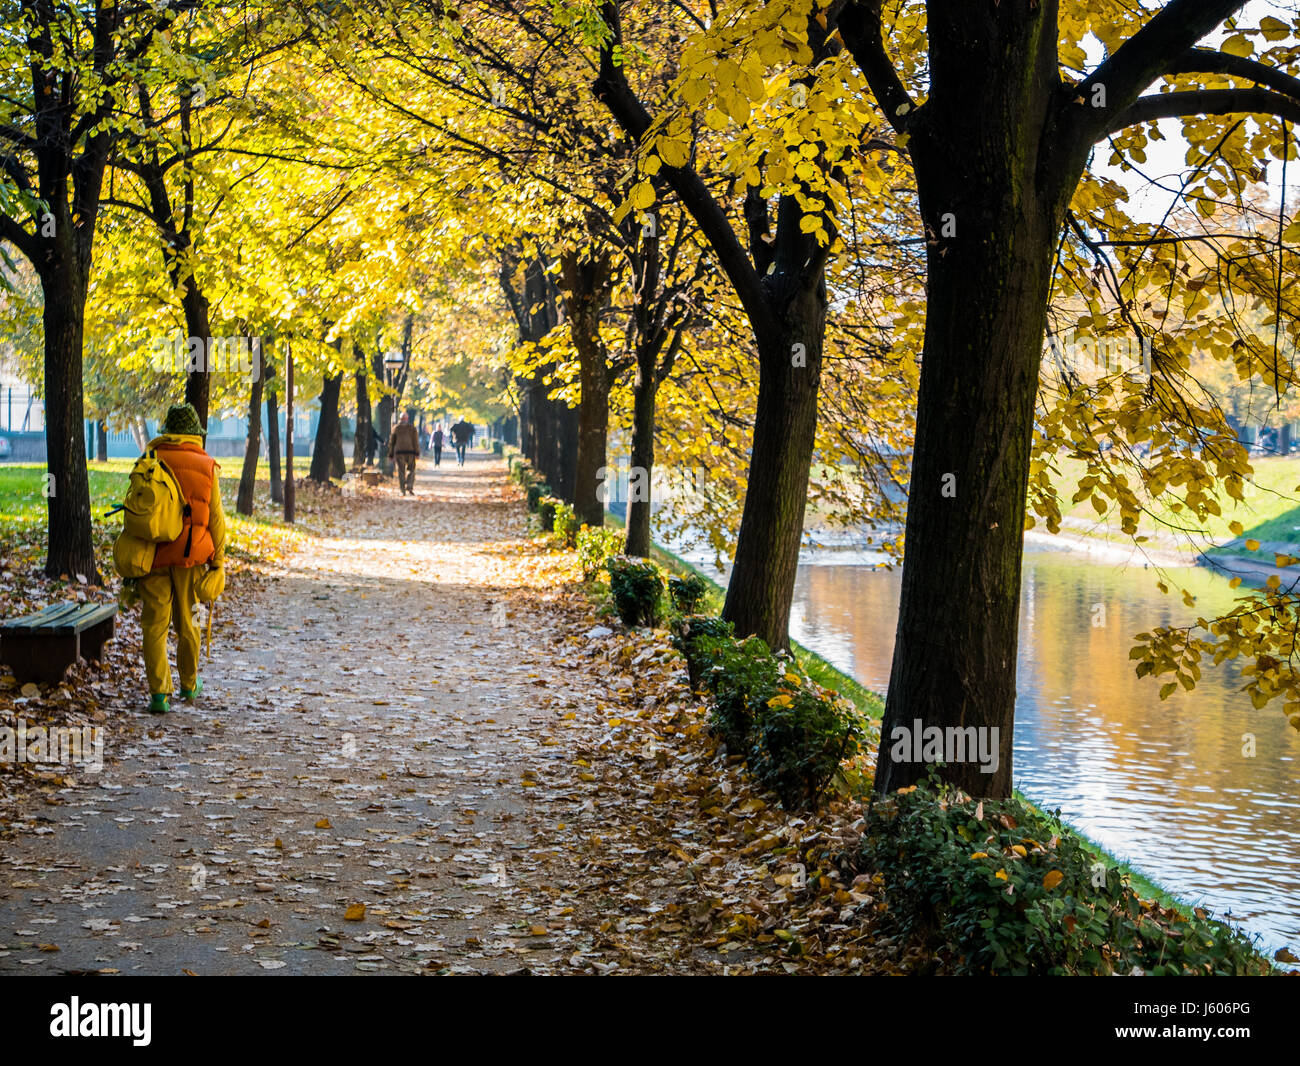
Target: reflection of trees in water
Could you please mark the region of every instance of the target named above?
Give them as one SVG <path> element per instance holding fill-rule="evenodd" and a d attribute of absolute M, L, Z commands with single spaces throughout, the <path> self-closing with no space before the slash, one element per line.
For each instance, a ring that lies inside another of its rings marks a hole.
<path fill-rule="evenodd" d="M 1205 664 L 1196 690 L 1158 699 L 1159 683 L 1137 678 L 1128 655 L 1134 634 L 1161 625 L 1184 625 L 1199 615 L 1226 609 L 1234 597 L 1224 580 L 1201 568 L 1170 572 L 1171 596 L 1158 593 L 1154 572 L 1079 561 L 1066 555 L 1034 552 L 1027 556 L 1022 596 L 1015 777 L 1018 787 L 1123 853 L 1168 887 L 1251 919 L 1251 927 L 1277 943 L 1300 937 L 1300 909 L 1282 895 L 1282 885 L 1300 883 L 1300 836 L 1292 797 L 1300 790 L 1300 741 L 1277 709 L 1255 710 L 1241 693 L 1238 667 Z M 900 573 L 858 566 L 804 566 L 795 596 L 803 624 L 793 636 L 826 655 L 870 689 L 885 691 L 892 655 Z M 1245 733 L 1255 735 L 1256 757 L 1241 754 Z M 1198 599 L 1196 609 L 1185 608 L 1178 593 L 1185 587 Z"/>

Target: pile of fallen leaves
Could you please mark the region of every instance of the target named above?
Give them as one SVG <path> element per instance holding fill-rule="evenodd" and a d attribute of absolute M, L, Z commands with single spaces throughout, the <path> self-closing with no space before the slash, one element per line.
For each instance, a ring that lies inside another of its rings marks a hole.
<path fill-rule="evenodd" d="M 604 730 L 575 761 L 590 794 L 571 830 L 582 839 L 585 908 L 596 910 L 597 943 L 606 962 L 591 964 L 600 972 L 803 973 L 904 973 L 912 958 L 874 925 L 883 907 L 878 884 L 867 874 L 854 876 L 840 857 L 857 849 L 863 825 L 861 801 L 833 796 L 814 814 L 784 811 L 772 794 L 761 793 L 737 757 L 729 757 L 709 729 L 705 700 L 687 687 L 684 663 L 662 631 L 614 631 L 590 614 L 556 641 L 592 662 L 589 669 L 608 675 L 620 702 L 603 708 Z"/>

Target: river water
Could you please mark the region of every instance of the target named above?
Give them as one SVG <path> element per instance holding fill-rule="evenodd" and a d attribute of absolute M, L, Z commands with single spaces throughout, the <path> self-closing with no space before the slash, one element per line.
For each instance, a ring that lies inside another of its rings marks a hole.
<path fill-rule="evenodd" d="M 1270 953 L 1285 944 L 1300 954 L 1300 734 L 1290 727 L 1278 703 L 1256 711 L 1242 692 L 1237 666 L 1204 666 L 1197 689 L 1158 700 L 1159 682 L 1137 679 L 1128 656 L 1134 634 L 1161 624 L 1185 624 L 1192 618 L 1230 605 L 1235 594 L 1225 579 L 1203 568 L 1169 569 L 1170 585 L 1188 589 L 1199 601 L 1194 611 L 1156 588 L 1154 571 L 1095 561 L 1083 553 L 1026 548 L 1021 610 L 1014 776 L 1016 786 L 1039 806 L 1059 810 L 1070 824 L 1175 894 L 1244 926 Z M 872 690 L 886 692 L 902 573 L 878 568 L 869 552 L 819 550 L 798 571 L 790 635 Z M 1244 753 L 1249 734 L 1254 737 L 1254 756 Z"/>

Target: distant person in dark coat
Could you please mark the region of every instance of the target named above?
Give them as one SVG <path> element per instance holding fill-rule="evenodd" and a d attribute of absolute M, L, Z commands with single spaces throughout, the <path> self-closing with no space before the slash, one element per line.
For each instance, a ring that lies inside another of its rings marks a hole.
<path fill-rule="evenodd" d="M 387 450 L 389 458 L 395 461 L 402 495 L 413 494 L 415 464 L 420 452 L 420 437 L 416 428 L 411 424 L 409 413 L 403 412 L 397 425 L 392 432 Z"/>
<path fill-rule="evenodd" d="M 474 432 L 474 426 L 463 420 L 451 427 L 451 435 L 456 452 L 459 466 L 464 466 L 466 450 L 472 443 Z"/>

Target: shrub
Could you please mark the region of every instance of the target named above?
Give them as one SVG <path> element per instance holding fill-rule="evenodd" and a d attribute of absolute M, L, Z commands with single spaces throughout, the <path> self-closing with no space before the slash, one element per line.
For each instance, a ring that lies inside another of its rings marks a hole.
<path fill-rule="evenodd" d="M 563 546 L 570 549 L 575 546 L 577 533 L 581 524 L 572 507 L 566 503 L 560 501 L 556 501 L 553 514 L 552 529 Z"/>
<path fill-rule="evenodd" d="M 691 574 L 684 578 L 674 577 L 668 581 L 669 594 L 674 608 L 683 615 L 695 615 L 700 603 L 710 590 L 709 581 L 697 574 Z"/>
<path fill-rule="evenodd" d="M 639 558 L 617 555 L 606 560 L 606 568 L 610 576 L 610 589 L 619 618 L 628 626 L 654 625 L 659 616 L 664 584 L 662 571 L 654 562 Z"/>
<path fill-rule="evenodd" d="M 869 724 L 854 706 L 834 692 L 819 686 L 799 670 L 785 654 L 774 654 L 758 636 L 736 642 L 730 624 L 715 618 L 692 616 L 683 622 L 673 642 L 686 657 L 691 680 L 702 679 L 711 693 L 710 723 L 730 752 L 744 756 L 751 772 L 761 786 L 776 793 L 786 808 L 815 808 L 845 761 L 857 755 Z"/>
<path fill-rule="evenodd" d="M 733 638 L 734 630 L 732 624 L 714 616 L 698 615 L 689 615 L 677 622 L 672 639 L 673 646 L 685 657 L 691 688 L 696 688 L 716 663 L 725 642 Z"/>
<path fill-rule="evenodd" d="M 859 858 L 862 867 L 883 879 L 887 912 L 904 935 L 922 941 L 948 970 L 964 974 L 1054 975 L 1084 974 L 1219 975 L 1266 974 L 1272 969 L 1241 934 L 1197 911 L 1191 919 L 1151 901 L 1141 901 L 1119 869 L 1101 862 L 1060 819 L 1018 800 L 976 802 L 958 791 L 932 782 L 876 801 L 869 814 Z"/>
<path fill-rule="evenodd" d="M 620 552 L 624 538 L 623 531 L 607 527 L 589 527 L 583 523 L 576 535 L 576 547 L 584 579 L 592 582 L 605 567 L 606 561 Z"/>
<path fill-rule="evenodd" d="M 710 658 L 713 664 L 702 676 L 713 697 L 709 720 L 731 753 L 747 756 L 754 731 L 756 714 L 776 692 L 782 669 L 781 664 L 761 638 L 752 636 L 741 642 L 729 637 L 701 636 L 697 643 L 697 653 Z"/>
<path fill-rule="evenodd" d="M 553 532 L 558 507 L 565 506 L 562 501 L 553 496 L 545 495 L 539 498 L 537 510 L 543 531 L 548 532 Z"/>
<path fill-rule="evenodd" d="M 527 502 L 528 510 L 532 512 L 538 512 L 542 498 L 550 495 L 550 489 L 548 485 L 541 483 L 533 483 L 527 486 Z"/>
<path fill-rule="evenodd" d="M 776 694 L 754 710 L 754 725 L 749 761 L 750 770 L 762 785 L 777 793 L 786 808 L 816 808 L 822 795 L 838 773 L 843 762 L 857 755 L 868 724 L 847 700 L 786 666 Z"/>

